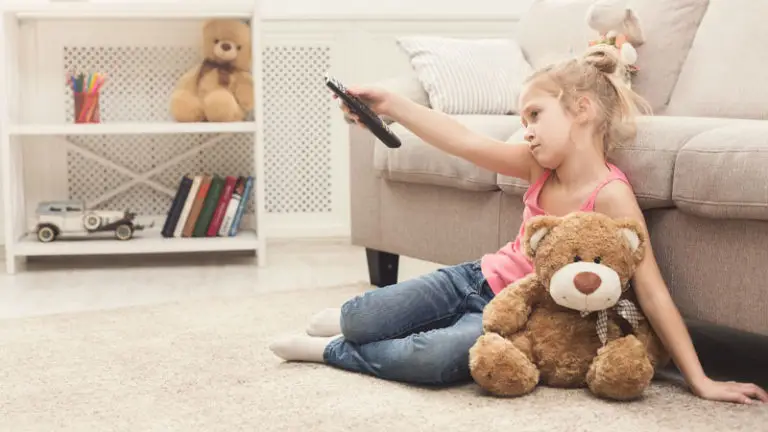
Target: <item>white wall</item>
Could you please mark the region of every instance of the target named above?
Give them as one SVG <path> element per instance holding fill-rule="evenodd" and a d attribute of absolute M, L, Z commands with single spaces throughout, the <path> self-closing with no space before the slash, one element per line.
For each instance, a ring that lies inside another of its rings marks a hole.
<path fill-rule="evenodd" d="M 263 12 L 266 18 L 307 17 L 333 17 L 354 15 L 358 16 L 377 17 L 384 15 L 393 16 L 413 16 L 434 15 L 464 17 L 498 15 L 510 15 L 517 14 L 524 10 L 534 0 L 449 0 L 445 1 L 437 0 L 261 0 Z M 207 1 L 205 0 L 89 0 L 93 2 L 108 2 L 112 3 L 143 2 Z M 89 1 L 87 0 L 21 0 L 32 3 L 75 1 Z M 20 0 L 0 0 L 0 4 L 7 1 L 15 2 Z"/>
<path fill-rule="evenodd" d="M 520 14 L 533 0 L 423 0 L 263 0 L 263 11 L 266 17 L 299 16 L 365 15 L 374 17 L 378 15 L 404 16 L 413 15 L 433 15 L 467 17 L 474 16 L 503 15 Z"/>

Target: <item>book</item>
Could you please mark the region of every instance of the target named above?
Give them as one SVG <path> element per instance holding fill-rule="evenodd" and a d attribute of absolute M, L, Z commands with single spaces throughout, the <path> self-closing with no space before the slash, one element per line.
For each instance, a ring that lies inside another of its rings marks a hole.
<path fill-rule="evenodd" d="M 253 184 L 253 177 L 249 176 L 246 180 L 243 194 L 238 206 L 236 214 L 232 222 L 232 226 L 229 232 L 229 236 L 235 236 L 239 230 L 240 225 L 244 211 L 247 206 L 251 192 Z"/>
<path fill-rule="evenodd" d="M 215 173 L 194 175 L 186 174 L 180 180 L 176 192 L 169 208 L 160 234 L 166 238 L 177 237 L 226 237 L 235 236 L 238 232 L 253 189 L 254 180 L 253 176 L 223 176 Z"/>
<path fill-rule="evenodd" d="M 195 225 L 192 236 L 195 237 L 205 237 L 210 223 L 214 213 L 223 188 L 225 181 L 222 177 L 215 175 L 212 178 L 208 192 L 203 202 L 200 213 Z"/>
<path fill-rule="evenodd" d="M 242 198 L 245 186 L 245 177 L 240 176 L 236 183 L 231 197 L 226 209 L 225 214 L 218 232 L 218 236 L 228 236 L 241 199 Z"/>
<path fill-rule="evenodd" d="M 199 189 L 192 204 L 192 207 L 188 219 L 182 232 L 182 237 L 192 237 L 194 229 L 201 211 L 205 198 L 208 193 L 212 179 L 210 175 L 203 175 Z"/>
<path fill-rule="evenodd" d="M 202 179 L 202 175 L 197 175 L 192 179 L 192 184 L 185 200 L 184 205 L 174 230 L 173 237 L 177 238 L 182 237 L 182 233 L 188 219 L 192 205 L 199 190 Z"/>
<path fill-rule="evenodd" d="M 194 181 L 185 175 L 181 180 L 175 196 L 169 210 L 163 227 L 161 231 L 161 235 L 166 238 L 170 238 L 173 237 L 175 228 L 178 222 L 188 194 L 193 182 Z"/>
<path fill-rule="evenodd" d="M 225 182 L 224 188 L 216 205 L 216 209 L 209 225 L 206 233 L 208 237 L 216 237 L 223 221 L 228 204 L 232 196 L 237 179 L 233 176 L 227 176 Z"/>

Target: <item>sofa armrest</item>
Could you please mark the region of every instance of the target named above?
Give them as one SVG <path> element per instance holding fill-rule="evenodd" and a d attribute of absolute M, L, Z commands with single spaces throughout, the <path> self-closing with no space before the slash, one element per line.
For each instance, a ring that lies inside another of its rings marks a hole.
<path fill-rule="evenodd" d="M 368 84 L 368 85 L 379 87 L 401 95 L 421 105 L 429 107 L 430 104 L 428 95 L 414 71 L 411 72 Z M 392 119 L 386 116 L 381 117 L 388 124 L 394 123 Z M 345 120 L 351 124 L 351 119 L 345 115 Z"/>
<path fill-rule="evenodd" d="M 355 126 L 349 126 L 350 173 L 350 193 L 351 239 L 353 245 L 382 250 L 381 227 L 381 187 L 379 174 L 374 167 L 374 151 L 377 140 L 373 134 L 362 128 Z"/>

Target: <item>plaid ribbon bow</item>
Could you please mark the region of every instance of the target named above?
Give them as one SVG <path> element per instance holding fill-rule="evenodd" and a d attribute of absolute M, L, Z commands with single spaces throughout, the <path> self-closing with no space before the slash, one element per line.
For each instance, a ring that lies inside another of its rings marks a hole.
<path fill-rule="evenodd" d="M 636 330 L 640 320 L 644 319 L 640 310 L 636 307 L 634 303 L 627 299 L 622 299 L 613 307 L 619 315 L 628 321 Z M 608 310 L 599 310 L 596 325 L 596 330 L 602 344 L 605 345 L 607 341 L 608 329 Z M 582 312 L 580 316 L 584 317 L 590 314 L 590 312 Z"/>

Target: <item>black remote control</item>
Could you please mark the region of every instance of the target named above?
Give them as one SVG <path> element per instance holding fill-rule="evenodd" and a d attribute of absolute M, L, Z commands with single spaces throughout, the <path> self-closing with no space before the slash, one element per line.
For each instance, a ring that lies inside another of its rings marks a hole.
<path fill-rule="evenodd" d="M 401 146 L 401 141 L 390 129 L 379 116 L 375 113 L 359 98 L 348 93 L 345 87 L 339 82 L 333 78 L 326 75 L 325 80 L 327 85 L 349 108 L 372 133 L 382 142 L 387 146 L 391 148 L 397 148 Z"/>

